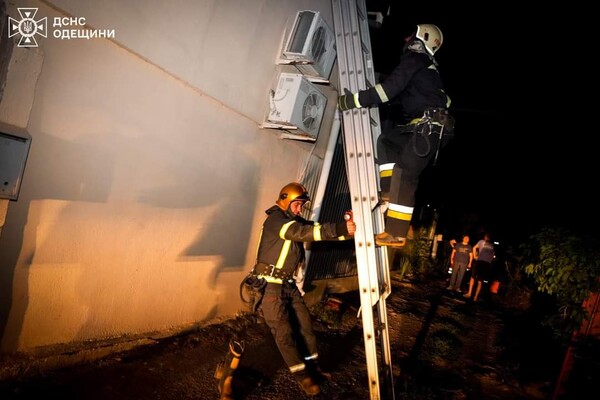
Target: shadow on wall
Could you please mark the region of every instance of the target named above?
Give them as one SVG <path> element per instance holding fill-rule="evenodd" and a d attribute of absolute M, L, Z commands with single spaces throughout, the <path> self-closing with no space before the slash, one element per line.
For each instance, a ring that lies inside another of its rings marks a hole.
<path fill-rule="evenodd" d="M 142 203 L 162 208 L 193 208 L 219 205 L 216 217 L 211 220 L 208 227 L 202 230 L 203 232 L 191 241 L 190 245 L 181 252 L 180 257 L 213 256 L 218 255 L 224 259 L 220 269 L 238 269 L 245 264 L 246 251 L 253 228 L 253 219 L 256 208 L 257 189 L 259 185 L 259 171 L 253 158 L 246 156 L 244 152 L 240 151 L 235 154 L 231 154 L 224 163 L 234 160 L 238 166 L 247 166 L 234 176 L 223 167 L 202 165 L 201 158 L 190 167 L 190 160 L 180 160 L 174 165 L 167 165 L 168 174 L 177 177 L 177 172 L 191 168 L 202 172 L 195 175 L 194 180 L 174 179 L 180 183 L 167 187 L 161 186 L 142 192 L 138 199 Z"/>
<path fill-rule="evenodd" d="M 3 232 L 0 242 L 0 327 L 3 349 L 16 350 L 29 303 L 29 271 L 18 271 L 15 266 L 22 265 L 29 269 L 33 261 L 45 263 L 83 263 L 102 248 L 92 248 L 93 237 L 88 228 L 96 225 L 92 218 L 101 218 L 103 213 L 113 214 L 106 206 L 112 191 L 126 197 L 133 193 L 133 201 L 160 209 L 197 209 L 201 207 L 211 207 L 215 210 L 210 221 L 198 221 L 209 225 L 195 238 L 190 238 L 189 246 L 181 251 L 182 256 L 208 256 L 221 261 L 212 283 L 216 282 L 219 272 L 225 269 L 238 269 L 244 265 L 256 206 L 256 192 L 259 176 L 255 162 L 240 151 L 229 158 L 244 166 L 243 173 L 236 176 L 225 175 L 225 169 L 203 164 L 203 159 L 195 158 L 198 152 L 190 151 L 183 155 L 159 140 L 150 141 L 146 138 L 111 137 L 110 133 L 84 137 L 87 143 L 76 143 L 36 132 L 32 145 L 19 202 L 10 205 L 10 223 Z M 158 173 L 157 182 L 174 182 L 169 186 L 159 186 L 137 192 L 129 187 L 124 175 L 135 185 L 137 177 L 148 183 L 153 181 L 153 173 Z M 42 208 L 55 207 L 59 210 L 50 230 L 43 235 L 48 243 L 39 243 L 43 226 L 48 226 L 48 221 L 40 221 Z M 78 241 L 71 249 L 53 248 L 52 239 L 58 237 L 62 243 Z M 124 273 L 121 277 L 121 291 L 127 283 L 135 285 L 139 280 Z M 59 204 L 36 202 L 38 200 L 60 200 L 70 202 L 64 207 Z M 89 283 L 95 281 L 94 271 L 82 271 Z M 134 209 L 136 218 L 144 217 L 145 210 Z M 107 147 L 107 140 L 116 141 L 120 146 Z M 76 221 L 87 213 L 92 216 L 91 220 Z M 82 303 L 80 312 L 94 314 L 92 310 L 87 311 Z M 15 305 L 11 301 L 16 297 L 24 300 Z M 118 215 L 106 215 L 107 219 L 119 219 Z M 11 332 L 5 331 L 10 317 Z M 90 321 L 90 326 L 98 326 L 98 321 Z M 148 243 L 148 249 L 160 247 Z M 131 216 L 125 209 L 123 216 Z M 116 190 L 116 185 L 127 186 Z M 115 170 L 121 171 L 116 179 Z M 115 222 L 100 221 L 98 224 Z M 88 246 L 80 245 L 87 240 Z"/>
<path fill-rule="evenodd" d="M 36 246 L 36 230 L 39 225 L 39 214 L 31 210 L 32 201 L 51 199 L 102 203 L 107 201 L 112 178 L 113 160 L 111 156 L 91 144 L 74 143 L 43 134 L 36 134 L 33 140 L 23 180 L 24 184 L 21 190 L 19 201 L 9 204 L 10 222 L 6 224 L 2 232 L 0 252 L 0 330 L 3 334 L 2 348 L 17 349 L 19 334 L 11 335 L 12 340 L 6 340 L 5 330 L 12 304 L 12 299 L 15 292 L 27 300 L 28 296 L 27 279 L 15 283 L 15 270 L 19 257 L 24 260 L 23 264 L 30 265 L 33 259 Z M 13 310 L 13 314 L 19 318 L 18 326 L 22 326 L 24 316 L 28 305 L 26 300 L 19 310 Z M 23 250 L 23 244 L 27 235 L 28 248 Z"/>

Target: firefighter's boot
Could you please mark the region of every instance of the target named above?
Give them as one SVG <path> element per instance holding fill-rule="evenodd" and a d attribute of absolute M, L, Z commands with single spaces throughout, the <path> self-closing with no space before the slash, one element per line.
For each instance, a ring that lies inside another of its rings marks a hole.
<path fill-rule="evenodd" d="M 302 378 L 299 382 L 302 388 L 307 395 L 312 396 L 316 395 L 320 393 L 320 388 L 318 384 L 309 376 L 305 376 L 307 377 Z"/>
<path fill-rule="evenodd" d="M 402 237 L 395 237 L 386 232 L 382 232 L 375 235 L 375 242 L 377 246 L 397 247 L 404 247 L 406 243 L 406 239 Z"/>

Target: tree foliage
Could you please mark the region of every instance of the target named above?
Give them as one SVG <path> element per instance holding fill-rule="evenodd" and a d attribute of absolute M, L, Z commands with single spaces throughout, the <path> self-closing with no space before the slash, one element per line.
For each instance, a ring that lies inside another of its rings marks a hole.
<path fill-rule="evenodd" d="M 405 273 L 410 274 L 419 279 L 430 279 L 434 276 L 446 273 L 441 265 L 443 261 L 434 260 L 431 256 L 432 241 L 429 238 L 429 228 L 423 226 L 413 231 L 413 239 L 408 241 L 406 246 L 399 249 L 398 262 L 402 271 L 402 277 Z"/>
<path fill-rule="evenodd" d="M 579 328 L 584 320 L 590 318 L 583 306 L 583 302 L 600 289 L 600 252 L 597 239 L 580 235 L 564 228 L 546 227 L 537 234 L 530 237 L 529 241 L 521 246 L 523 258 L 523 266 L 525 273 L 532 278 L 538 291 L 545 293 L 554 297 L 558 308 L 554 314 L 549 316 L 546 321 L 558 336 L 565 338 L 570 338 L 573 332 Z"/>

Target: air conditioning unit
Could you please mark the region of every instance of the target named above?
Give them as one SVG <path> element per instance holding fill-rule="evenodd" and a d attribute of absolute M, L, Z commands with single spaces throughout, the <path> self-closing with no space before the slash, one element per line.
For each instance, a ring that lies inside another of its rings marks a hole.
<path fill-rule="evenodd" d="M 299 135 L 305 135 L 312 139 L 316 139 L 318 135 L 321 123 L 327 102 L 327 98 L 317 87 L 301 74 L 287 73 L 280 73 L 276 90 L 271 92 L 270 109 L 268 117 L 268 122 L 276 124 L 269 127 L 297 129 Z"/>
<path fill-rule="evenodd" d="M 307 10 L 297 12 L 293 26 L 283 48 L 282 52 L 285 59 L 296 62 L 296 66 L 300 72 L 308 76 L 312 76 L 328 80 L 336 57 L 335 38 L 334 34 L 332 30 L 321 16 L 319 12 Z"/>

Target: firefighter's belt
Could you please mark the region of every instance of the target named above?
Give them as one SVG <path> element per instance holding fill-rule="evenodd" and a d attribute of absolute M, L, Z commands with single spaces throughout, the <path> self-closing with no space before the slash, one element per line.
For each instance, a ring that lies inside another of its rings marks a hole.
<path fill-rule="evenodd" d="M 287 273 L 282 270 L 284 269 L 277 268 L 272 264 L 260 263 L 260 262 L 255 265 L 253 273 L 258 276 L 265 279 L 267 282 L 274 283 L 283 283 L 283 281 L 288 281 L 293 280 L 292 273 Z"/>
<path fill-rule="evenodd" d="M 423 116 L 412 120 L 407 124 L 403 125 L 396 125 L 394 128 L 395 131 L 401 133 L 408 133 L 417 132 L 419 128 L 427 124 L 442 126 L 444 127 L 445 134 L 451 134 L 454 128 L 454 118 L 449 113 L 447 109 L 441 108 L 429 108 L 424 111 Z"/>

